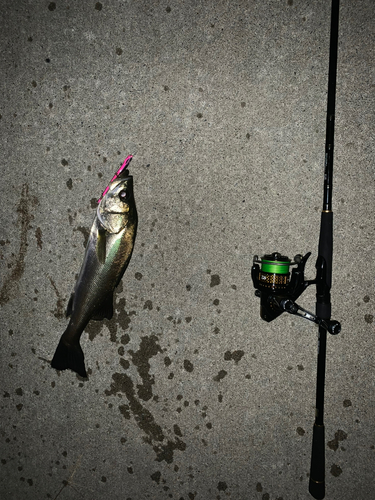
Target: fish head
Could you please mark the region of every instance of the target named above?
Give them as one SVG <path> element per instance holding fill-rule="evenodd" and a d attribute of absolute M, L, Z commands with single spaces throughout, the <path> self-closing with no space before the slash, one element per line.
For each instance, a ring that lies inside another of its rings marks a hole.
<path fill-rule="evenodd" d="M 97 209 L 97 214 L 99 221 L 106 231 L 112 233 L 117 233 L 124 229 L 128 224 L 135 223 L 137 217 L 133 189 L 133 177 L 129 175 L 127 169 L 120 173 L 109 185 L 99 202 Z"/>

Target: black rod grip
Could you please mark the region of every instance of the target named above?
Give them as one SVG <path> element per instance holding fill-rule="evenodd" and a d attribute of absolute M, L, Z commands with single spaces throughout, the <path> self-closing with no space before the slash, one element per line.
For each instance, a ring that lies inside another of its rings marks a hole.
<path fill-rule="evenodd" d="M 309 492 L 315 499 L 320 500 L 325 497 L 325 434 L 324 425 L 318 425 L 314 424 L 313 431 L 312 451 L 311 462 L 309 486 Z"/>
<path fill-rule="evenodd" d="M 332 278 L 332 266 L 333 244 L 333 212 L 324 212 L 324 210 L 321 214 L 320 234 L 318 250 L 318 255 L 324 257 L 326 264 L 326 271 L 327 269 L 326 278 L 327 284 L 329 289 L 331 288 Z"/>
<path fill-rule="evenodd" d="M 329 320 L 331 316 L 331 305 L 330 292 L 332 281 L 332 267 L 333 245 L 333 213 L 323 211 L 321 215 L 321 221 L 317 267 L 322 264 L 321 258 L 324 258 L 325 268 L 325 272 L 320 274 L 318 269 L 318 275 L 320 278 L 317 283 L 316 308 L 316 313 L 318 317 Z"/>

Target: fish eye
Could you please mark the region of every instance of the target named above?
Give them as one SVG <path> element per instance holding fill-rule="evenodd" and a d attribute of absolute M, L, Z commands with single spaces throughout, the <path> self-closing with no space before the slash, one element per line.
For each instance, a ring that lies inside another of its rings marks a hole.
<path fill-rule="evenodd" d="M 129 194 L 127 190 L 121 190 L 118 195 L 120 200 L 123 202 L 124 202 L 128 199 L 129 195 Z"/>

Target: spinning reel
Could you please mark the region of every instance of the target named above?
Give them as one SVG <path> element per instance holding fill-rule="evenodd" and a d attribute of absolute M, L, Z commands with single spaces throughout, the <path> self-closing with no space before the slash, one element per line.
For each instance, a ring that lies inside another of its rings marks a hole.
<path fill-rule="evenodd" d="M 294 261 L 279 253 L 265 254 L 260 260 L 257 255 L 253 256 L 252 277 L 256 296 L 260 298 L 260 315 L 262 319 L 268 322 L 272 321 L 284 312 L 296 315 L 313 322 L 327 330 L 331 334 L 335 335 L 341 332 L 341 326 L 339 322 L 334 320 L 324 319 L 304 309 L 295 302 L 308 286 L 316 283 L 317 289 L 317 298 L 321 305 L 330 304 L 329 289 L 326 284 L 326 265 L 324 257 L 319 257 L 316 264 L 317 274 L 315 280 L 304 280 L 304 269 L 311 252 L 303 256 L 299 254 L 294 257 Z M 290 268 L 293 264 L 297 266 L 290 273 Z M 330 310 L 326 317 L 330 318 Z"/>

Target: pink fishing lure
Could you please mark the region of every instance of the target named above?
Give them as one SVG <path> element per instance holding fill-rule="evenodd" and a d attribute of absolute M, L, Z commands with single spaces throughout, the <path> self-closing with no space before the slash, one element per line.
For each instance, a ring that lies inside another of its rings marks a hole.
<path fill-rule="evenodd" d="M 131 155 L 129 155 L 125 160 L 121 167 L 118 170 L 110 181 L 109 184 L 103 192 L 100 198 L 98 199 L 98 203 L 100 203 L 100 202 L 109 190 L 110 185 L 122 172 L 129 164 L 133 156 Z"/>

